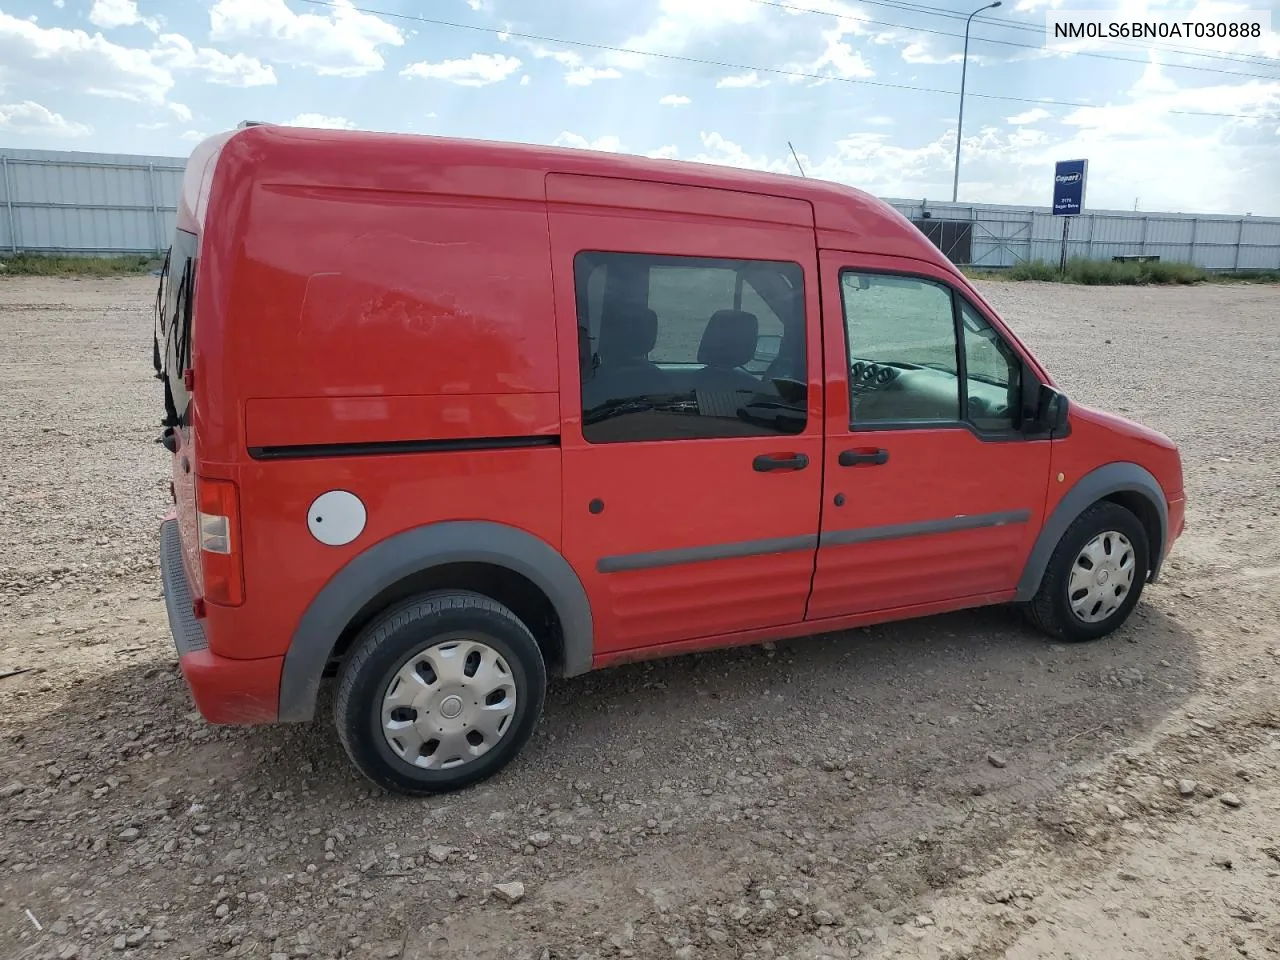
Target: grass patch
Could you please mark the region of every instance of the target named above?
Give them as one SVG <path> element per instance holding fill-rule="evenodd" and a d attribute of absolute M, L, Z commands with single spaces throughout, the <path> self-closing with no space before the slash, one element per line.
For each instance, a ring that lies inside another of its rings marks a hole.
<path fill-rule="evenodd" d="M 0 252 L 0 277 L 12 276 L 59 277 L 99 277 L 143 275 L 160 266 L 162 260 L 152 255 L 130 255 L 111 257 L 65 256 L 21 253 L 7 254 Z"/>
<path fill-rule="evenodd" d="M 1088 285 L 1194 284 L 1206 281 L 1210 277 L 1207 272 L 1191 264 L 1172 262 L 1152 262 L 1142 263 L 1074 258 L 1068 261 L 1065 274 L 1060 272 L 1058 262 L 1040 261 L 1025 261 L 1001 271 L 984 270 L 970 275 L 982 279 L 1003 279 L 1017 281 L 1061 282 Z"/>
<path fill-rule="evenodd" d="M 1010 279 L 1021 280 L 1061 281 L 1085 285 L 1162 285 L 1202 283 L 1208 279 L 1208 273 L 1194 264 L 1174 262 L 1122 262 L 1073 258 L 1068 261 L 1065 276 L 1060 275 L 1056 264 L 1041 262 L 1016 264 L 1010 271 Z"/>
<path fill-rule="evenodd" d="M 1245 282 L 1280 283 L 1280 270 L 1248 270 L 1211 272 L 1189 263 L 1164 261 L 1143 263 L 1074 258 L 1068 261 L 1065 274 L 1060 274 L 1057 262 L 1041 261 L 1025 261 L 1006 269 L 962 268 L 969 279 L 992 280 L 1059 282 L 1086 285 L 1183 285 L 1209 282 L 1220 283 Z"/>
<path fill-rule="evenodd" d="M 1280 283 L 1280 269 L 1272 270 L 1244 270 L 1216 273 L 1211 273 L 1208 278 L 1212 282 L 1247 282 Z"/>

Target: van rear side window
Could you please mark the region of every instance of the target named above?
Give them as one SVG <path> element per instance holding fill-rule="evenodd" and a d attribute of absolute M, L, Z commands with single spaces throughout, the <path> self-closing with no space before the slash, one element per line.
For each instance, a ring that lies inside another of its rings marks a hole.
<path fill-rule="evenodd" d="M 189 398 L 184 385 L 183 372 L 190 364 L 191 356 L 195 271 L 198 238 L 195 234 L 179 229 L 175 232 L 161 294 L 162 309 L 161 328 L 164 373 L 166 385 L 172 399 L 175 414 L 180 422 L 185 422 Z"/>
<path fill-rule="evenodd" d="M 596 443 L 790 434 L 802 432 L 807 420 L 803 270 L 798 263 L 588 252 L 574 258 L 585 440 Z"/>

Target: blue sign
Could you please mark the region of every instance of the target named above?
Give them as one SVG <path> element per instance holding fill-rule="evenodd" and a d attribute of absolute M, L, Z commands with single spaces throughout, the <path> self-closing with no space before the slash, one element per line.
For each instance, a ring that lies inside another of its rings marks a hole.
<path fill-rule="evenodd" d="M 1083 211 L 1088 161 L 1084 159 L 1057 162 L 1055 168 L 1052 211 L 1054 215 L 1067 216 L 1078 215 Z"/>

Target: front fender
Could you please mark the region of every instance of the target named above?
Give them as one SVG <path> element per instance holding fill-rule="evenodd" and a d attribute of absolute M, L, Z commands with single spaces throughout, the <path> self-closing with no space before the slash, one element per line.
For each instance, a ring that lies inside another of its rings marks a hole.
<path fill-rule="evenodd" d="M 1169 509 L 1164 491 L 1153 475 L 1140 465 L 1129 462 L 1114 462 L 1098 467 L 1081 477 L 1061 499 L 1043 525 L 1026 563 L 1017 588 L 1015 602 L 1031 601 L 1039 587 L 1045 570 L 1054 551 L 1070 524 L 1095 502 L 1119 493 L 1138 494 L 1151 503 L 1159 517 L 1159 531 L 1151 545 L 1149 582 L 1156 582 L 1163 561 L 1165 545 L 1168 541 Z"/>

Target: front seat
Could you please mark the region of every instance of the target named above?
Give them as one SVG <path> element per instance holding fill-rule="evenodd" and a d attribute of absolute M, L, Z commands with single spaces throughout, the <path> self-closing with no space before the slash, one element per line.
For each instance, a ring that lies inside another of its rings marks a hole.
<path fill-rule="evenodd" d="M 746 311 L 725 309 L 716 312 L 710 319 L 701 339 L 697 360 L 705 366 L 694 374 L 695 389 L 707 391 L 744 391 L 754 394 L 761 390 L 761 381 L 741 368 L 753 359 L 757 348 L 759 323 L 756 315 Z"/>
<path fill-rule="evenodd" d="M 671 392 L 668 374 L 647 358 L 655 346 L 658 332 L 657 314 L 647 308 L 630 308 L 609 313 L 602 317 L 597 348 L 598 362 L 584 386 L 583 394 L 584 410 L 590 410 L 601 403 L 615 399 L 650 396 Z"/>

